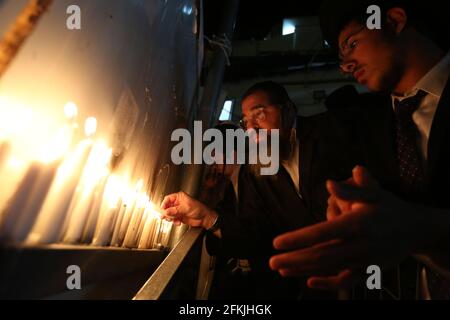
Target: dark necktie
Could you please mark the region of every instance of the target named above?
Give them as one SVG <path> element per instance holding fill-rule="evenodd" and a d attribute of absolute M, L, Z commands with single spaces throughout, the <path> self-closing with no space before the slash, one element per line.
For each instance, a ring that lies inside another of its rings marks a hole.
<path fill-rule="evenodd" d="M 399 171 L 403 189 L 404 192 L 409 195 L 419 193 L 423 190 L 425 182 L 425 174 L 422 162 L 422 157 L 418 145 L 419 132 L 417 127 L 413 120 L 412 115 L 418 108 L 423 99 L 427 93 L 423 91 L 419 91 L 415 96 L 400 101 L 396 99 L 394 103 L 396 118 L 396 129 L 397 157 L 399 165 Z"/>
<path fill-rule="evenodd" d="M 399 165 L 400 176 L 403 186 L 403 190 L 407 196 L 425 196 L 426 188 L 426 175 L 424 170 L 422 157 L 418 147 L 419 131 L 412 118 L 413 113 L 417 110 L 420 104 L 427 94 L 426 92 L 419 90 L 415 96 L 399 101 L 395 100 L 395 110 L 397 122 L 397 135 L 396 139 L 397 145 L 397 154 Z M 432 299 L 450 299 L 450 281 L 427 267 L 428 288 Z M 412 263 L 406 262 L 400 269 L 404 276 L 403 280 L 407 277 L 410 280 L 402 281 L 403 285 L 404 297 L 408 298 L 412 298 L 413 291 L 410 285 L 415 271 L 416 266 Z"/>
<path fill-rule="evenodd" d="M 417 194 L 423 191 L 425 178 L 421 155 L 418 146 L 419 131 L 413 120 L 412 116 L 419 106 L 426 94 L 424 91 L 419 91 L 416 95 L 400 101 L 396 99 L 394 103 L 396 118 L 396 134 L 397 156 L 399 168 L 399 173 L 402 186 L 402 192 L 408 198 L 417 196 Z M 408 258 L 399 265 L 398 270 L 401 283 L 400 294 L 401 299 L 416 299 L 417 286 L 417 277 L 418 265 L 415 259 Z"/>

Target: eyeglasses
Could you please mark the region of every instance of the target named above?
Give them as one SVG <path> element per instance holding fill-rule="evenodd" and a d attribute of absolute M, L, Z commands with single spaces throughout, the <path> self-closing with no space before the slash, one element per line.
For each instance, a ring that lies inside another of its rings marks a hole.
<path fill-rule="evenodd" d="M 349 35 L 343 43 L 343 45 L 342 45 L 339 53 L 341 60 L 343 60 L 351 54 L 355 49 L 358 46 L 359 40 L 353 38 L 367 28 L 364 26 L 359 29 L 353 33 Z M 344 70 L 346 62 L 342 61 L 340 65 L 342 71 L 343 70 Z"/>
<path fill-rule="evenodd" d="M 249 113 L 251 114 L 247 117 L 243 117 L 240 121 L 239 124 L 242 129 L 247 130 L 248 128 L 248 124 L 251 123 L 255 126 L 259 126 L 260 122 L 266 120 L 265 107 L 263 106 L 256 108 Z"/>

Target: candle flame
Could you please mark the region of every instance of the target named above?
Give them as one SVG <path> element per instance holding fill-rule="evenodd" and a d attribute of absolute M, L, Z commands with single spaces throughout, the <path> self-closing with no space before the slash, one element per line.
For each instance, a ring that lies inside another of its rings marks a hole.
<path fill-rule="evenodd" d="M 146 210 L 149 212 L 150 217 L 152 217 L 154 219 L 160 219 L 161 215 L 159 211 L 156 206 L 155 206 L 153 202 L 149 201 L 147 204 Z"/>
<path fill-rule="evenodd" d="M 137 201 L 137 206 L 139 209 L 143 209 L 146 208 L 149 202 L 149 197 L 148 195 L 144 193 L 140 193 L 138 196 Z"/>
<path fill-rule="evenodd" d="M 22 160 L 13 155 L 8 161 L 7 164 L 11 169 L 15 169 L 16 170 L 25 166 L 25 161 Z"/>
<path fill-rule="evenodd" d="M 85 133 L 87 137 L 91 137 L 96 133 L 97 129 L 97 119 L 94 117 L 90 117 L 86 119 L 85 124 Z"/>
<path fill-rule="evenodd" d="M 69 119 L 74 119 L 77 117 L 78 113 L 78 109 L 77 105 L 73 102 L 67 102 L 65 106 L 64 105 L 64 110 L 65 116 Z"/>

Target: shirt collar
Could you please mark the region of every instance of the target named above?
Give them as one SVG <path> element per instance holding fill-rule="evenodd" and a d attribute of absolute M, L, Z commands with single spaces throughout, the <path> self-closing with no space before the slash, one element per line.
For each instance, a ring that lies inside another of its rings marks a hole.
<path fill-rule="evenodd" d="M 409 97 L 413 96 L 420 90 L 424 91 L 439 98 L 440 98 L 444 90 L 450 74 L 450 51 L 447 55 L 422 77 L 412 90 L 411 90 L 403 96 L 397 96 L 393 94 L 391 96 L 393 101 L 396 99 L 402 100 Z"/>
<path fill-rule="evenodd" d="M 450 74 L 450 53 L 446 53 L 448 54 L 436 65 L 417 83 L 416 87 L 418 90 L 422 90 L 439 98 L 440 98 L 444 90 Z"/>

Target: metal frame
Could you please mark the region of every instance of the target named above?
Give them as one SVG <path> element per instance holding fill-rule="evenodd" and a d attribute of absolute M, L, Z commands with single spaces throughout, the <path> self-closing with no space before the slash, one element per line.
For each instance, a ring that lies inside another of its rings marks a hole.
<path fill-rule="evenodd" d="M 156 300 L 160 299 L 176 273 L 194 246 L 203 234 L 203 229 L 197 228 L 192 228 L 185 233 L 183 237 L 145 284 L 139 291 L 133 299 L 134 300 Z"/>

